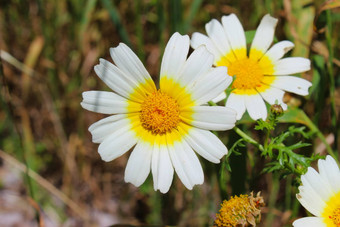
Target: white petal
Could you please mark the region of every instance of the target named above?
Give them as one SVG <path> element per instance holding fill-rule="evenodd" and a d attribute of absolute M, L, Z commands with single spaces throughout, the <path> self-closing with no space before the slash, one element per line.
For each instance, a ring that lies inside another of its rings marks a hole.
<path fill-rule="evenodd" d="M 113 64 L 103 59 L 100 59 L 100 64 L 95 66 L 94 69 L 96 73 L 105 83 L 108 86 L 114 91 L 120 95 L 128 99 L 130 99 L 136 101 L 142 102 L 145 94 L 146 93 L 142 90 L 138 90 L 139 84 L 139 83 L 136 79 L 132 77 L 127 75 Z M 131 93 L 135 93 L 133 92 L 137 93 L 133 96 L 131 96 Z"/>
<path fill-rule="evenodd" d="M 195 101 L 196 105 L 200 105 L 205 103 L 211 100 L 216 97 L 221 93 L 226 90 L 229 85 L 230 85 L 232 81 L 232 77 L 228 76 L 226 67 L 221 66 L 221 67 L 212 68 L 206 75 L 201 77 L 189 84 L 186 88 L 188 92 L 192 94 L 192 97 Z"/>
<path fill-rule="evenodd" d="M 188 34 L 183 36 L 176 32 L 171 37 L 165 49 L 161 65 L 160 79 L 161 81 L 162 77 L 166 77 L 173 78 L 176 82 L 179 75 L 179 72 L 185 63 L 188 54 L 190 42 Z"/>
<path fill-rule="evenodd" d="M 111 92 L 97 91 L 88 91 L 82 93 L 83 99 L 82 103 L 81 101 L 81 106 L 85 109 L 99 113 L 108 114 L 127 113 L 128 111 L 127 110 L 128 100 L 116 94 Z"/>
<path fill-rule="evenodd" d="M 304 186 L 300 186 L 299 189 L 299 194 L 297 194 L 297 198 L 303 207 L 309 211 L 311 213 L 316 216 L 321 216 L 325 203 L 315 191 L 308 186 L 309 187 Z"/>
<path fill-rule="evenodd" d="M 182 182 L 185 186 L 187 188 L 191 190 L 195 184 L 203 184 L 204 178 L 203 171 L 200 163 L 196 155 L 192 149 L 187 143 L 186 141 L 179 141 L 181 142 L 176 142 L 172 145 L 168 145 L 169 152 L 171 159 L 173 165 L 177 174 Z"/>
<path fill-rule="evenodd" d="M 217 103 L 225 99 L 226 99 L 226 94 L 227 93 L 223 92 L 221 93 L 216 97 L 211 100 L 212 102 Z"/>
<path fill-rule="evenodd" d="M 201 34 L 202 33 L 194 32 L 191 39 L 191 45 L 193 49 L 195 49 L 202 45 L 205 45 L 209 52 L 213 54 L 214 56 L 214 63 L 220 59 L 223 55 L 218 49 L 212 42 L 210 38 L 205 35 Z"/>
<path fill-rule="evenodd" d="M 207 130 L 216 130 L 218 131 L 231 129 L 235 126 L 236 118 L 236 111 L 232 109 L 227 107 L 215 106 L 195 106 L 190 110 L 189 114 L 183 110 L 180 117 L 185 122 L 196 127 Z"/>
<path fill-rule="evenodd" d="M 327 182 L 325 178 L 324 180 L 320 175 L 314 168 L 310 167 L 309 166 L 307 173 L 301 176 L 301 180 L 304 187 L 309 187 L 315 191 L 321 198 L 324 201 L 328 201 L 330 197 L 334 195 L 333 191 L 331 187 Z"/>
<path fill-rule="evenodd" d="M 169 154 L 168 149 L 166 145 L 160 145 L 155 143 L 154 146 L 152 156 L 152 171 L 154 186 L 154 190 L 157 191 L 158 189 L 163 193 L 167 193 L 171 185 L 173 177 L 174 171 Z"/>
<path fill-rule="evenodd" d="M 105 83 L 108 86 L 114 91 L 123 96 L 127 98 L 129 97 L 129 94 L 133 91 L 133 87 L 137 86 L 138 82 L 133 80 L 129 80 L 127 76 L 119 69 L 111 63 L 107 61 L 104 59 L 100 59 L 100 64 L 95 66 L 94 69 L 96 73 Z"/>
<path fill-rule="evenodd" d="M 285 92 L 281 90 L 274 87 L 269 87 L 268 89 L 262 92 L 260 92 L 261 96 L 270 104 L 272 105 L 277 103 L 277 104 L 281 105 L 281 107 L 285 110 L 287 109 L 287 105 L 283 102 L 283 97 Z"/>
<path fill-rule="evenodd" d="M 289 41 L 282 41 L 273 45 L 265 54 L 268 58 L 274 62 L 280 59 L 289 51 L 294 47 L 294 43 L 293 43 Z"/>
<path fill-rule="evenodd" d="M 122 128 L 124 128 L 127 130 L 131 129 L 130 122 L 125 114 L 117 114 L 100 120 L 92 124 L 88 129 L 92 135 L 92 139 L 94 143 L 100 143 L 104 141 L 104 139 L 116 131 Z"/>
<path fill-rule="evenodd" d="M 228 149 L 226 147 L 220 140 L 218 137 L 209 131 L 200 129 L 198 128 L 192 128 L 186 138 L 185 138 L 189 145 L 201 156 L 211 162 L 215 163 L 219 163 L 221 158 L 228 153 Z"/>
<path fill-rule="evenodd" d="M 290 76 L 277 76 L 273 82 L 273 83 L 269 85 L 289 92 L 291 92 L 300 95 L 304 95 L 302 96 L 308 95 L 308 89 L 311 85 L 312 87 L 312 83 L 307 80 L 298 77 Z"/>
<path fill-rule="evenodd" d="M 193 52 L 185 63 L 180 73 L 179 72 L 179 77 L 178 79 L 181 85 L 181 86 L 185 87 L 186 85 L 207 73 L 212 66 L 214 57 L 213 56 L 206 48 L 205 46 L 200 46 Z"/>
<path fill-rule="evenodd" d="M 321 177 L 326 180 L 331 187 L 334 193 L 336 193 L 340 191 L 340 171 L 338 166 L 336 162 L 331 156 L 327 155 L 326 160 L 323 160 L 319 159 L 318 163 L 318 167 Z"/>
<path fill-rule="evenodd" d="M 273 41 L 275 30 L 276 25 L 278 21 L 278 20 L 272 17 L 268 14 L 263 17 L 263 18 L 260 23 L 260 24 L 257 29 L 253 40 L 251 45 L 250 54 L 250 59 L 252 54 L 252 50 L 255 49 L 262 52 L 263 53 L 265 53 Z"/>
<path fill-rule="evenodd" d="M 152 148 L 150 144 L 139 141 L 133 150 L 128 160 L 127 165 L 125 170 L 125 174 L 124 178 L 125 182 L 129 183 L 129 182 L 138 187 L 144 182 L 149 174 L 151 166 Z"/>
<path fill-rule="evenodd" d="M 121 43 L 115 48 L 110 48 L 110 52 L 111 56 L 118 68 L 122 70 L 125 74 L 132 77 L 137 81 L 142 84 L 145 90 L 149 92 L 153 92 L 155 88 L 153 83 L 149 83 L 143 84 L 147 81 L 152 81 L 152 79 L 142 63 L 136 55 L 128 46 L 123 43 Z"/>
<path fill-rule="evenodd" d="M 233 50 L 242 49 L 244 49 L 244 53 L 242 55 L 246 56 L 246 40 L 244 30 L 242 25 L 239 20 L 235 14 L 231 14 L 228 16 L 223 16 L 222 18 L 222 22 L 226 35 L 228 38 L 230 45 Z"/>
<path fill-rule="evenodd" d="M 262 98 L 259 94 L 254 94 L 256 95 L 245 95 L 244 97 L 245 101 L 245 105 L 248 112 L 251 118 L 255 120 L 260 119 L 260 118 L 264 120 L 267 118 L 267 109 L 265 104 Z"/>
<path fill-rule="evenodd" d="M 208 35 L 214 44 L 217 48 L 223 55 L 224 56 L 231 52 L 231 48 L 229 43 L 224 29 L 220 22 L 219 23 L 216 19 L 212 19 L 210 22 L 205 25 L 205 28 Z"/>
<path fill-rule="evenodd" d="M 119 157 L 125 153 L 137 143 L 137 139 L 134 132 L 130 130 L 130 126 L 127 127 L 119 128 L 110 135 L 106 137 L 104 141 L 99 145 L 98 151 L 102 159 L 103 160 L 108 162 L 113 160 Z"/>
<path fill-rule="evenodd" d="M 322 220 L 322 218 L 316 217 L 304 217 L 306 218 L 301 218 L 294 221 L 293 224 L 294 227 L 327 227 L 327 226 Z"/>
<path fill-rule="evenodd" d="M 237 113 L 236 119 L 239 120 L 241 119 L 246 109 L 244 96 L 243 95 L 239 95 L 232 93 L 231 93 L 228 98 L 226 103 L 226 107 L 229 107 L 235 110 Z"/>
<path fill-rule="evenodd" d="M 333 195 L 332 190 L 325 182 L 320 176 L 313 168 L 309 167 L 307 172 L 305 175 L 301 176 L 302 186 L 299 187 L 299 193 L 297 197 L 301 204 L 310 212 L 316 216 L 321 216 L 323 212 L 324 207 L 327 206 L 325 202 L 329 200 L 329 197 Z"/>
<path fill-rule="evenodd" d="M 299 57 L 290 57 L 288 58 L 284 58 L 279 60 L 274 63 L 274 71 L 273 75 L 285 75 L 299 73 L 304 72 L 310 70 L 310 60 L 305 58 Z"/>

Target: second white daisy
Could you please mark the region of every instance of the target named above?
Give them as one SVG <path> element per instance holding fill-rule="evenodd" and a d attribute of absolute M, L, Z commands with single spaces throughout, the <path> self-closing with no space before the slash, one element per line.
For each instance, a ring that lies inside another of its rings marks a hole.
<path fill-rule="evenodd" d="M 302 184 L 299 188 L 299 194 L 297 194 L 297 198 L 304 207 L 311 213 L 317 217 L 307 217 L 296 220 L 293 224 L 294 227 L 340 227 L 340 171 L 336 161 L 332 157 L 328 155 L 325 160 L 319 160 L 318 165 L 319 173 L 313 168 L 309 167 L 307 173 L 301 177 Z"/>
<path fill-rule="evenodd" d="M 301 95 L 308 95 L 308 89 L 311 85 L 310 81 L 297 77 L 287 75 L 303 72 L 310 69 L 310 62 L 308 59 L 299 57 L 291 57 L 281 59 L 286 52 L 293 48 L 294 44 L 289 41 L 282 41 L 275 44 L 268 50 L 273 40 L 277 19 L 268 15 L 264 16 L 256 32 L 250 48 L 249 57 L 247 53 L 246 40 L 243 28 L 237 17 L 233 14 L 222 17 L 222 24 L 214 19 L 207 23 L 205 27 L 208 36 L 198 33 L 193 33 L 191 44 L 193 48 L 197 48 L 204 43 L 210 52 L 214 54 L 214 66 L 228 66 L 228 75 L 237 77 L 232 85 L 233 89 L 225 105 L 231 107 L 237 111 L 237 119 L 241 119 L 246 109 L 252 119 L 266 119 L 267 115 L 267 109 L 264 100 L 271 104 L 275 104 L 276 100 L 285 109 L 288 107 L 282 102 L 284 91 L 286 91 Z"/>

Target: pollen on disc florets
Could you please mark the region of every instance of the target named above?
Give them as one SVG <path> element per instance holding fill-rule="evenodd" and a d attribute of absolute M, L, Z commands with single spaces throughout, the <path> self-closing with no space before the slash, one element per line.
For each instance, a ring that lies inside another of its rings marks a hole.
<path fill-rule="evenodd" d="M 224 200 L 222 204 L 218 214 L 216 214 L 216 219 L 213 226 L 216 227 L 224 227 L 247 226 L 256 226 L 256 220 L 259 221 L 261 212 L 260 207 L 264 206 L 264 202 L 262 197 L 261 198 L 260 192 L 254 197 L 252 192 L 249 196 L 247 195 L 243 195 L 231 197 L 228 201 Z"/>
<path fill-rule="evenodd" d="M 179 106 L 176 100 L 168 95 L 164 93 L 160 90 L 158 90 L 148 96 L 142 104 L 141 108 L 140 119 L 142 126 L 146 129 L 150 131 L 154 134 L 164 134 L 168 132 L 177 127 L 180 120 L 179 113 L 180 115 Z"/>
<path fill-rule="evenodd" d="M 245 58 L 244 59 L 238 60 L 234 62 L 232 62 L 228 68 L 228 74 L 232 76 L 236 75 L 236 78 L 233 83 L 231 87 L 238 89 L 250 89 L 255 88 L 261 86 L 261 82 L 263 78 L 264 74 L 263 76 L 262 70 L 257 61 L 251 59 Z"/>
<path fill-rule="evenodd" d="M 340 207 L 339 207 L 335 209 L 334 210 L 331 216 L 329 216 L 329 217 L 335 225 L 336 226 L 340 226 Z"/>

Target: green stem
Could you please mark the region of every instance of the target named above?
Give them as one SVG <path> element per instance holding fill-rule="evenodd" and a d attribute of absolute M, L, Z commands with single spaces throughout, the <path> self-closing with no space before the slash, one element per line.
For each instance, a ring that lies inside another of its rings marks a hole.
<path fill-rule="evenodd" d="M 259 150 L 264 151 L 264 150 L 263 146 L 256 141 L 245 133 L 240 129 L 238 127 L 234 127 L 234 131 L 239 135 L 247 142 L 257 147 Z"/>
<path fill-rule="evenodd" d="M 277 205 L 276 203 L 280 187 L 279 177 L 275 174 L 274 173 L 272 179 L 273 181 L 270 187 L 271 187 L 269 198 L 268 206 L 269 210 L 266 220 L 265 226 L 267 227 L 271 227 L 273 226 L 273 222 L 275 217 L 274 210 L 277 209 Z"/>
<path fill-rule="evenodd" d="M 315 133 L 320 139 L 324 144 L 326 148 L 328 154 L 332 156 L 338 163 L 339 164 L 337 157 L 333 151 L 331 147 L 328 143 L 326 139 L 322 133 L 318 128 L 312 121 L 305 113 L 303 113 L 304 119 L 306 122 L 311 131 Z"/>
<path fill-rule="evenodd" d="M 267 150 L 269 138 L 270 132 L 267 128 L 266 133 L 264 144 L 264 150 Z"/>
<path fill-rule="evenodd" d="M 287 209 L 287 210 L 291 208 L 292 199 L 291 195 L 292 191 L 292 176 L 287 176 L 286 180 L 285 191 L 285 209 Z"/>

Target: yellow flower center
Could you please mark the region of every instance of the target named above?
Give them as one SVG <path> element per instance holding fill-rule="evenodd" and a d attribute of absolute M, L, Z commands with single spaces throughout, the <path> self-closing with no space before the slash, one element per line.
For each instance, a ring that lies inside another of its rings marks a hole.
<path fill-rule="evenodd" d="M 264 206 L 263 198 L 260 196 L 259 192 L 255 198 L 251 192 L 250 196 L 246 195 L 235 196 L 230 198 L 227 202 L 226 200 L 221 204 L 221 208 L 216 216 L 216 219 L 213 226 L 216 227 L 232 227 L 240 225 L 241 226 L 246 226 L 248 223 L 254 226 L 256 225 L 256 218 L 260 218 L 260 207 Z"/>
<path fill-rule="evenodd" d="M 164 134 L 171 131 L 172 129 L 176 128 L 180 121 L 179 112 L 180 114 L 179 107 L 177 101 L 168 95 L 164 93 L 160 90 L 158 90 L 148 96 L 142 104 L 141 107 L 140 120 L 142 125 L 145 129 L 150 131 L 154 134 Z"/>
<path fill-rule="evenodd" d="M 335 226 L 339 227 L 340 225 L 340 207 L 339 207 L 337 208 L 333 211 L 333 212 L 331 216 L 329 216 L 329 217 L 335 225 Z"/>
<path fill-rule="evenodd" d="M 338 192 L 328 200 L 322 214 L 323 219 L 327 227 L 340 227 L 340 192 Z"/>
<path fill-rule="evenodd" d="M 250 89 L 254 88 L 259 87 L 261 86 L 261 82 L 264 76 L 261 68 L 258 62 L 258 61 L 253 60 L 248 58 L 243 58 L 245 59 L 233 61 L 228 68 L 228 74 L 232 76 L 236 75 L 236 78 L 233 83 L 231 88 L 240 89 Z"/>

